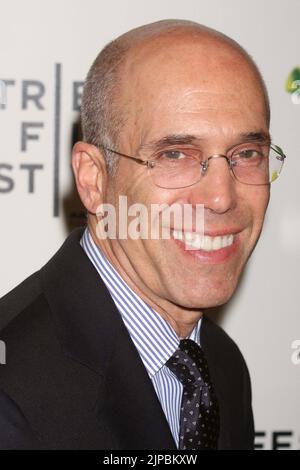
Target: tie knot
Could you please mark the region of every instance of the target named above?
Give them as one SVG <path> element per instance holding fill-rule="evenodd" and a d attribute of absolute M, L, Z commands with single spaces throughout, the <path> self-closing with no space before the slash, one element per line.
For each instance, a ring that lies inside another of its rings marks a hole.
<path fill-rule="evenodd" d="M 209 383 L 208 366 L 202 350 L 198 344 L 188 338 L 180 341 L 179 347 L 167 362 L 166 365 L 177 377 L 184 386 L 196 387 L 204 385 L 208 387 Z"/>

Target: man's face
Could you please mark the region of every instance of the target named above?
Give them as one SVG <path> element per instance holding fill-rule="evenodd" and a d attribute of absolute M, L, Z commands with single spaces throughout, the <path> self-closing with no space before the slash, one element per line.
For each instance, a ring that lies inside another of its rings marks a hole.
<path fill-rule="evenodd" d="M 202 151 L 206 157 L 215 154 L 226 154 L 229 149 L 241 143 L 242 134 L 262 132 L 268 133 L 263 96 L 254 73 L 243 57 L 226 46 L 189 40 L 162 44 L 158 41 L 134 51 L 123 70 L 124 83 L 128 80 L 129 86 L 124 85 L 122 100 L 126 109 L 126 123 L 120 137 L 118 151 L 136 157 L 138 149 L 172 135 L 183 136 L 194 136 L 193 145 Z M 210 160 L 208 171 L 196 185 L 179 189 L 163 189 L 154 185 L 145 167 L 129 159 L 121 157 L 116 178 L 111 180 L 106 202 L 117 204 L 119 194 L 127 196 L 128 205 L 139 202 L 150 208 L 150 204 L 191 204 L 195 210 L 196 204 L 204 204 L 204 232 L 213 236 L 234 235 L 232 245 L 216 251 L 186 250 L 185 244 L 171 239 L 112 240 L 112 248 L 123 266 L 130 266 L 131 274 L 135 273 L 140 287 L 145 286 L 154 298 L 162 298 L 185 308 L 204 308 L 222 304 L 228 300 L 234 291 L 241 272 L 259 237 L 269 198 L 269 186 L 249 186 L 235 180 L 229 170 L 226 160 L 222 158 Z M 146 160 L 150 155 L 141 153 Z"/>

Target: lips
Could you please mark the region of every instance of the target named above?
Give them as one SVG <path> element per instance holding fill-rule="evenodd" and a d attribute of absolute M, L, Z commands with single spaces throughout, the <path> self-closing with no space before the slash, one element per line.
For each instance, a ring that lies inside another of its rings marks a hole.
<path fill-rule="evenodd" d="M 240 231 L 233 230 L 231 233 L 227 230 L 216 232 L 210 232 L 209 235 L 206 231 L 203 236 L 196 232 L 183 231 L 179 230 L 172 230 L 172 237 L 177 245 L 181 248 L 182 251 L 188 255 L 192 256 L 199 261 L 204 263 L 213 264 L 224 262 L 234 254 L 240 242 Z"/>
<path fill-rule="evenodd" d="M 227 247 L 232 245 L 234 240 L 234 234 L 222 235 L 224 236 L 218 235 L 219 236 L 201 235 L 196 232 L 173 230 L 173 235 L 174 239 L 180 240 L 184 242 L 187 248 L 198 250 L 202 250 L 207 252 L 216 251 Z"/>

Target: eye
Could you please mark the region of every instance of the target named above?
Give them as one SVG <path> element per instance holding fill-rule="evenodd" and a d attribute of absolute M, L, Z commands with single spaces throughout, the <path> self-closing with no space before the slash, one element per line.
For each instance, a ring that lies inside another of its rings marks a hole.
<path fill-rule="evenodd" d="M 182 164 L 194 164 L 198 162 L 201 157 L 201 153 L 198 149 L 192 148 L 173 148 L 167 149 L 162 151 L 158 153 L 156 158 L 162 163 L 170 163 L 174 164 L 178 162 Z"/>
<path fill-rule="evenodd" d="M 163 152 L 159 155 L 160 158 L 173 161 L 181 160 L 185 158 L 186 158 L 186 154 L 181 150 L 173 149 L 175 150 L 167 150 Z"/>
<path fill-rule="evenodd" d="M 261 152 L 255 149 L 246 149 L 241 151 L 235 156 L 239 156 L 240 158 L 247 159 L 251 159 L 255 158 L 260 157 L 262 156 Z"/>
<path fill-rule="evenodd" d="M 232 163 L 236 168 L 236 166 L 241 167 L 247 167 L 247 168 L 251 166 L 256 167 L 261 165 L 267 162 L 267 158 L 265 159 L 268 155 L 264 153 L 262 148 L 249 147 L 247 148 L 239 149 L 234 152 L 231 158 Z"/>
<path fill-rule="evenodd" d="M 265 153 L 262 148 L 256 148 L 250 147 L 252 148 L 248 148 L 240 149 L 235 151 L 232 156 L 232 160 L 235 161 L 240 164 L 245 163 L 243 164 L 252 163 L 258 163 L 263 161 L 265 155 L 267 158 L 268 154 L 266 153 L 267 149 L 267 147 Z"/>

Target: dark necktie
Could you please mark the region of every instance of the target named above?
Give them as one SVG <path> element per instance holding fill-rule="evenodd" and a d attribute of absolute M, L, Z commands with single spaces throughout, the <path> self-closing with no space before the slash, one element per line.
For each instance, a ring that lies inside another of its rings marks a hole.
<path fill-rule="evenodd" d="M 202 349 L 193 341 L 189 339 L 184 339 L 180 341 L 179 347 L 172 356 L 166 363 L 167 367 L 174 373 L 183 385 L 183 392 L 181 404 L 179 442 L 179 449 L 194 450 L 202 450 L 217 449 L 217 444 L 219 432 L 219 410 L 217 401 L 209 375 L 208 365 Z"/>

